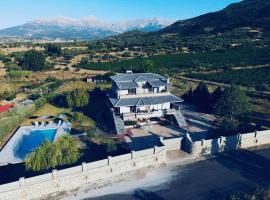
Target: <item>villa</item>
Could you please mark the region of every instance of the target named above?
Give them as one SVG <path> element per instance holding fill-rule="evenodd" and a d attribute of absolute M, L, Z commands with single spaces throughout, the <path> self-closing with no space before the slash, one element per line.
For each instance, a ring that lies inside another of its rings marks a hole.
<path fill-rule="evenodd" d="M 168 115 L 172 115 L 175 119 L 176 123 L 180 126 L 185 126 L 186 124 L 183 116 L 180 111 L 179 103 L 183 102 L 182 99 L 170 93 L 169 89 L 170 87 L 170 83 L 169 78 L 157 74 L 149 73 L 137 73 L 127 72 L 127 73 L 111 77 L 112 83 L 112 87 L 111 91 L 109 95 L 109 99 L 110 105 L 114 113 L 114 115 L 120 117 L 124 121 L 136 121 L 147 120 L 151 118 L 159 118 Z"/>

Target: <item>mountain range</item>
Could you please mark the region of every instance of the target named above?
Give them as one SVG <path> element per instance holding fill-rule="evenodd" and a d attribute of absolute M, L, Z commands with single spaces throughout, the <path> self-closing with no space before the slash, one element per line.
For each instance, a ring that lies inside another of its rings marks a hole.
<path fill-rule="evenodd" d="M 26 39 L 32 39 L 63 40 L 85 40 L 98 39 L 107 37 L 130 31 L 137 30 L 144 32 L 158 31 L 172 24 L 175 21 L 166 19 L 156 18 L 149 18 L 132 20 L 124 21 L 113 23 L 108 23 L 100 20 L 93 16 L 89 16 L 79 20 L 74 19 L 66 17 L 56 17 L 48 19 L 41 19 L 29 22 L 25 24 L 21 25 L 0 30 L 0 37 L 12 37 Z"/>
<path fill-rule="evenodd" d="M 270 42 L 270 0 L 243 0 L 238 3 L 234 3 L 219 11 L 206 14 L 191 19 L 175 21 L 158 18 L 131 20 L 113 23 L 103 22 L 95 17 L 91 16 L 78 20 L 66 17 L 58 17 L 47 19 L 43 19 L 32 21 L 22 25 L 0 30 L 0 37 L 14 37 L 26 39 L 69 40 L 86 40 L 101 39 L 113 36 L 122 40 L 145 44 L 155 40 L 161 43 L 168 43 L 169 46 L 177 41 L 182 43 L 186 41 L 187 44 L 194 42 L 201 44 L 204 37 L 205 42 L 204 47 L 210 42 L 214 43 L 215 38 L 217 43 L 221 43 L 225 40 L 238 43 L 245 39 L 249 42 L 250 40 L 254 41 Z M 188 40 L 183 39 L 188 36 Z"/>
<path fill-rule="evenodd" d="M 234 47 L 247 46 L 261 47 L 270 46 L 270 0 L 243 0 L 238 3 L 234 3 L 219 11 L 209 13 L 189 19 L 177 21 L 171 25 L 157 31 L 151 32 L 132 31 L 114 36 L 112 41 L 116 41 L 120 44 L 134 44 L 145 49 L 168 49 L 169 52 L 173 52 L 176 49 L 187 48 L 191 51 L 207 51 Z"/>
<path fill-rule="evenodd" d="M 182 20 L 178 21 L 164 29 L 158 33 L 164 34 L 169 33 L 171 34 L 176 33 L 182 36 L 188 36 L 206 34 L 211 34 L 222 33 L 233 30 L 237 28 L 243 28 L 245 27 L 262 29 L 266 31 L 270 31 L 270 0 L 244 0 L 238 3 L 234 3 L 222 10 L 217 12 L 210 13 L 193 18 L 186 20 Z"/>

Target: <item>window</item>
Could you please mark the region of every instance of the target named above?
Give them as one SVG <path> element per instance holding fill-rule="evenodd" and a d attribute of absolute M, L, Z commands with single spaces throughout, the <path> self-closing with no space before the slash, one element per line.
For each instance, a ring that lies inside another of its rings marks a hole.
<path fill-rule="evenodd" d="M 154 92 L 154 88 L 150 87 L 152 88 L 149 88 L 149 92 L 152 93 Z"/>
<path fill-rule="evenodd" d="M 133 89 L 128 89 L 128 94 L 136 94 L 136 89 L 135 88 Z"/>

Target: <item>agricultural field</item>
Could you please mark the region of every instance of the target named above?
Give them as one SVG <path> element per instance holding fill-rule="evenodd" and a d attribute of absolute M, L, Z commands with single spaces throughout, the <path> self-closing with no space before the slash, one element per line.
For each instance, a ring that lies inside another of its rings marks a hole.
<path fill-rule="evenodd" d="M 76 66 L 78 68 L 90 69 L 95 70 L 100 70 L 123 71 L 129 69 L 139 70 L 144 60 L 150 60 L 154 62 L 157 68 L 161 68 L 166 70 L 185 71 L 203 71 L 216 70 L 225 68 L 236 67 L 241 67 L 261 65 L 270 63 L 270 59 L 269 58 L 270 54 L 269 47 L 265 48 L 258 48 L 246 47 L 244 48 L 239 48 L 223 50 L 219 50 L 207 52 L 190 53 L 174 54 L 151 56 L 147 58 L 140 58 L 128 59 L 123 61 L 113 62 L 95 62 L 81 63 Z M 256 59 L 253 58 L 256 57 Z"/>
<path fill-rule="evenodd" d="M 206 80 L 224 83 L 240 85 L 248 87 L 254 87 L 260 90 L 270 90 L 270 67 L 263 67 L 261 68 L 249 69 L 229 70 L 229 71 L 206 73 L 192 73 L 187 75 L 188 77 L 198 79 Z"/>

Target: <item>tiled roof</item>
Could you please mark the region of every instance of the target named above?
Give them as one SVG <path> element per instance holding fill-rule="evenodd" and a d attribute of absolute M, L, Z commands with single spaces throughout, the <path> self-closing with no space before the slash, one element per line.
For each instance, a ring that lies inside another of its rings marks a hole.
<path fill-rule="evenodd" d="M 138 87 L 137 83 L 140 82 L 149 82 L 149 84 L 153 87 L 166 86 L 167 84 L 167 78 L 163 76 L 157 74 L 149 73 L 134 73 L 129 74 L 123 74 L 115 76 L 109 77 L 114 81 L 115 81 L 119 89 L 130 89 Z"/>
<path fill-rule="evenodd" d="M 110 101 L 114 107 L 129 106 L 138 106 L 151 105 L 155 105 L 169 102 L 171 103 L 182 102 L 184 101 L 180 98 L 174 95 L 168 95 L 164 96 L 147 97 L 135 98 L 129 98 L 123 99 L 109 98 Z"/>
<path fill-rule="evenodd" d="M 148 81 L 149 83 L 152 87 L 167 86 L 168 85 L 166 81 L 160 80 L 155 80 L 151 81 Z"/>
<path fill-rule="evenodd" d="M 137 86 L 139 85 L 135 82 L 118 82 L 118 87 L 121 89 L 131 89 L 139 87 Z"/>
<path fill-rule="evenodd" d="M 156 74 L 150 73 L 149 73 L 133 73 L 129 74 L 124 74 L 113 76 L 112 75 L 111 79 L 118 82 L 133 81 L 142 81 L 157 80 L 162 79 L 166 80 L 166 77 Z"/>

